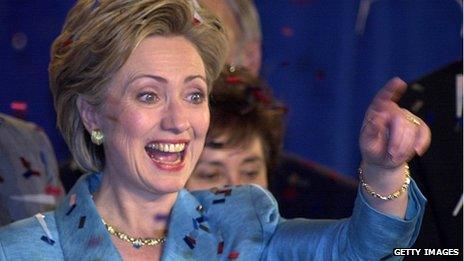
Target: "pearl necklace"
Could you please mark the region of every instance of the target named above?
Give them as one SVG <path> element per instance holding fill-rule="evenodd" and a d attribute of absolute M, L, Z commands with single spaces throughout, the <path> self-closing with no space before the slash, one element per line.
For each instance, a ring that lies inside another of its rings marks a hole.
<path fill-rule="evenodd" d="M 106 228 L 109 233 L 124 241 L 131 243 L 133 247 L 138 249 L 139 248 L 143 246 L 156 246 L 162 244 L 166 241 L 166 235 L 156 238 L 139 238 L 141 237 L 136 238 L 128 235 L 115 229 L 115 228 L 108 224 L 102 219 L 102 221 Z"/>

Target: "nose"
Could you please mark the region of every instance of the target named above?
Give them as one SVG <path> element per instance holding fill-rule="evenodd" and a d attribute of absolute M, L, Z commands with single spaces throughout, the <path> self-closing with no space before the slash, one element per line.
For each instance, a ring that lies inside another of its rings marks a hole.
<path fill-rule="evenodd" d="M 176 133 L 181 133 L 189 128 L 189 124 L 187 111 L 183 107 L 182 102 L 178 101 L 170 101 L 164 112 L 163 117 L 161 121 L 161 125 L 162 129 Z"/>
<path fill-rule="evenodd" d="M 237 174 L 233 175 L 229 175 L 228 177 L 227 184 L 228 185 L 234 186 L 243 185 L 241 181 L 240 176 Z"/>

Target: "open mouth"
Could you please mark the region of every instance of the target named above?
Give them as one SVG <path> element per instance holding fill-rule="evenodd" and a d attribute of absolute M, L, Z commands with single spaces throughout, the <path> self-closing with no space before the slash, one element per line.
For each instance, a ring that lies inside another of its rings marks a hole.
<path fill-rule="evenodd" d="M 157 165 L 166 166 L 168 167 L 171 166 L 173 167 L 181 165 L 184 161 L 186 148 L 188 144 L 187 142 L 178 142 L 174 143 L 164 142 L 151 142 L 144 147 L 148 155 Z"/>

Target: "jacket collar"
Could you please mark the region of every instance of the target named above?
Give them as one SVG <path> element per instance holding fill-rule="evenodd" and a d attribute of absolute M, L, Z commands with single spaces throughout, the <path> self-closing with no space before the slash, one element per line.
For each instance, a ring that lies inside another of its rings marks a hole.
<path fill-rule="evenodd" d="M 96 259 L 113 260 L 121 260 L 121 256 L 112 242 L 109 234 L 103 224 L 92 198 L 92 194 L 99 188 L 103 173 L 94 173 L 81 177 L 54 213 L 62 248 L 66 259 L 74 259 L 78 256 L 82 260 Z M 220 240 L 213 232 L 207 220 L 207 212 L 196 198 L 186 190 L 179 190 L 178 196 L 170 216 L 167 240 L 164 247 L 162 260 L 174 260 L 185 259 L 194 256 L 216 256 L 217 246 Z"/>
<path fill-rule="evenodd" d="M 96 191 L 101 181 L 102 173 L 93 173 L 95 174 L 86 175 L 80 178 L 57 209 L 55 212 L 55 218 L 63 252 L 66 260 L 72 260 L 78 258 L 84 260 L 93 260 L 97 259 L 104 260 L 122 260 L 121 256 L 113 244 L 107 231 L 102 222 L 92 198 L 92 193 Z"/>

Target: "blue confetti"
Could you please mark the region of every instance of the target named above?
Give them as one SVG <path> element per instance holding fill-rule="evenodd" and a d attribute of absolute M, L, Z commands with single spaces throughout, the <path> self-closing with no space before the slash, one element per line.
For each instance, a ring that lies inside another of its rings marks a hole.
<path fill-rule="evenodd" d="M 225 198 L 221 199 L 219 199 L 213 200 L 213 204 L 225 203 Z"/>
<path fill-rule="evenodd" d="M 44 235 L 44 236 L 41 237 L 41 240 L 51 245 L 54 245 L 55 241 L 51 239 Z"/>
<path fill-rule="evenodd" d="M 86 219 L 86 216 L 81 216 L 79 222 L 78 228 L 80 229 L 84 227 Z"/>
<path fill-rule="evenodd" d="M 194 248 L 196 244 L 195 238 L 194 240 L 193 238 L 189 236 L 185 236 L 183 239 L 189 247 L 190 249 L 194 249 Z"/>
<path fill-rule="evenodd" d="M 72 205 L 68 211 L 67 210 L 66 216 L 69 216 L 75 208 L 76 206 L 76 204 L 75 204 L 73 205 Z"/>
<path fill-rule="evenodd" d="M 204 225 L 200 224 L 199 227 L 201 229 L 209 233 L 210 231 L 208 227 Z"/>

